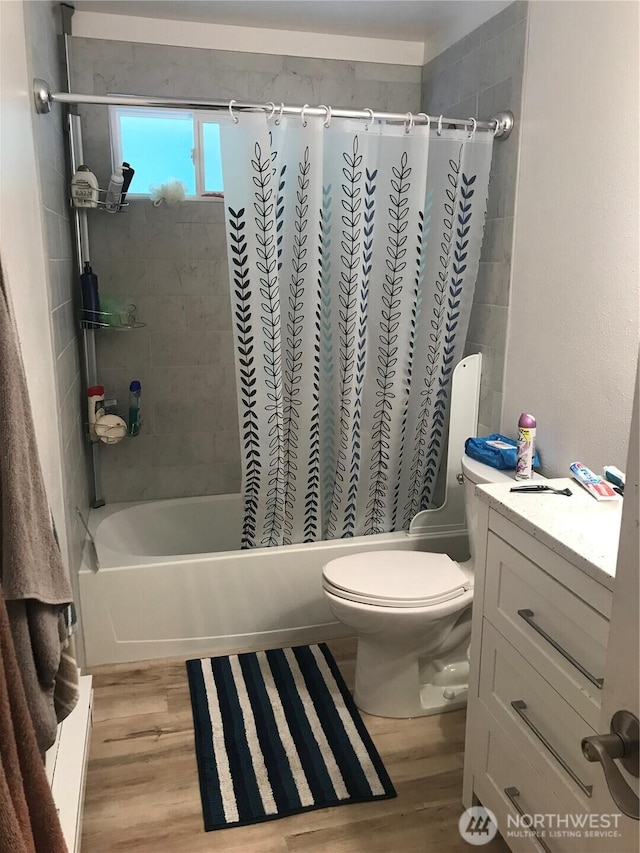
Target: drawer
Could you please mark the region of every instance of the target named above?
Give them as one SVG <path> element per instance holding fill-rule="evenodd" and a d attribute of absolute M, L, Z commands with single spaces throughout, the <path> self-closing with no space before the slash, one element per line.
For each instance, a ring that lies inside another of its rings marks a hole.
<path fill-rule="evenodd" d="M 583 816 L 589 812 L 578 800 L 568 795 L 561 797 L 547 785 L 514 742 L 489 712 L 484 709 L 477 716 L 477 726 L 474 739 L 477 750 L 475 763 L 478 773 L 474 778 L 474 790 L 482 804 L 495 813 L 500 833 L 513 853 L 602 853 L 607 848 L 607 841 L 574 828 L 573 816 Z M 532 825 L 538 837 L 532 838 Z M 525 815 L 523 823 L 517 810 Z"/>
<path fill-rule="evenodd" d="M 609 624 L 607 619 L 540 567 L 491 532 L 488 537 L 484 605 L 484 615 L 523 656 L 594 729 L 598 727 Z"/>
<path fill-rule="evenodd" d="M 581 751 L 581 739 L 596 733 L 545 679 L 485 620 L 483 625 L 482 652 L 480 667 L 480 699 L 516 744 L 528 757 L 532 765 L 550 788 L 561 793 L 566 789 L 583 801 L 585 811 L 591 810 L 593 780 L 598 767 L 586 761 Z"/>

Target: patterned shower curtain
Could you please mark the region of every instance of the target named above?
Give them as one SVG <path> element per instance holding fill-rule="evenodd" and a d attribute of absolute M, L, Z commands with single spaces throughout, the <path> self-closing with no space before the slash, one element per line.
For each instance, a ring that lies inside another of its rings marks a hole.
<path fill-rule="evenodd" d="M 415 514 L 431 503 L 445 443 L 452 373 L 463 352 L 481 249 L 493 139 L 491 133 L 452 131 L 378 124 L 366 128 L 363 121 L 334 119 L 327 130 L 321 118 L 283 118 L 278 126 L 264 115 L 246 114 L 220 125 L 243 469 L 243 547 L 268 546 L 381 533 L 406 528 Z"/>

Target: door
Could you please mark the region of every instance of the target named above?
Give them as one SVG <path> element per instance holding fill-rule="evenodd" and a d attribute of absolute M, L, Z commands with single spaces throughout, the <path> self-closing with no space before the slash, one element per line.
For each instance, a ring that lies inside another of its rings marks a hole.
<path fill-rule="evenodd" d="M 609 733 L 612 716 L 622 709 L 639 716 L 639 644 L 639 613 L 640 542 L 639 527 L 639 499 L 638 495 L 640 428 L 639 410 L 640 400 L 640 365 L 639 361 L 631 428 L 626 474 L 626 482 L 619 548 L 604 680 L 600 734 Z M 602 853 L 633 853 L 639 849 L 640 822 L 621 815 L 618 828 L 620 835 L 603 840 Z M 619 812 L 606 784 L 604 769 L 599 769 L 595 774 L 593 813 L 604 815 Z M 620 761 L 613 762 L 637 798 L 639 788 L 638 779 L 626 772 Z"/>

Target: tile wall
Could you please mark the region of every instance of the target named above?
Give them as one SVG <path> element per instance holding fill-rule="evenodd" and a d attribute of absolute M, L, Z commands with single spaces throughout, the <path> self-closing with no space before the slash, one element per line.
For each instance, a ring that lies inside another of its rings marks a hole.
<path fill-rule="evenodd" d="M 68 202 L 62 108 L 53 104 L 52 112 L 46 116 L 33 115 L 34 131 L 48 259 L 49 309 L 53 331 L 58 408 L 62 439 L 62 456 L 69 566 L 74 584 L 81 560 L 84 534 L 77 517 L 76 506 L 87 515 L 89 502 L 88 458 L 82 430 L 85 412 L 85 397 L 80 366 L 75 300 L 78 283 L 72 245 Z M 54 90 L 61 89 L 60 40 L 61 23 L 58 3 L 43 1 L 24 3 L 28 56 L 31 75 L 46 79 Z"/>
<path fill-rule="evenodd" d="M 481 435 L 497 431 L 500 425 L 505 351 L 506 347 L 516 182 L 520 129 L 520 112 L 525 51 L 527 4 L 518 0 L 446 50 L 423 67 L 422 109 L 432 114 L 489 118 L 497 112 L 509 109 L 515 114 L 516 124 L 509 138 L 495 143 L 491 175 L 485 234 L 465 353 L 480 352 L 484 355 L 479 418 Z"/>
<path fill-rule="evenodd" d="M 102 296 L 118 296 L 135 303 L 147 328 L 129 333 L 99 332 L 98 349 L 100 376 L 108 394 L 126 405 L 128 383 L 134 378 L 142 381 L 145 425 L 140 436 L 101 450 L 104 496 L 108 502 L 239 492 L 241 471 L 223 204 L 215 201 L 188 201 L 174 208 L 154 208 L 149 201 L 134 201 L 126 211 L 116 215 L 90 212 L 91 256 Z M 72 71 L 74 91 L 101 94 L 117 92 L 299 103 L 317 103 L 416 112 L 420 109 L 421 67 L 299 58 L 76 38 L 72 40 Z M 111 169 L 107 110 L 102 106 L 82 108 L 85 160 L 105 187 Z"/>

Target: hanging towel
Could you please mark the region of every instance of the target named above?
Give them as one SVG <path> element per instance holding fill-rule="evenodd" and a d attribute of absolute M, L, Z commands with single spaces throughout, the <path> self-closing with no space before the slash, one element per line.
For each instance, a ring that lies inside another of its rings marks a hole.
<path fill-rule="evenodd" d="M 4 599 L 0 591 L 0 851 L 9 853 L 67 853 L 67 847 L 65 843 L 27 706 Z"/>
<path fill-rule="evenodd" d="M 15 323 L 12 314 L 8 290 L 0 264 L 0 583 L 5 597 L 17 657 L 29 709 L 41 752 L 46 751 L 55 740 L 56 725 L 63 717 L 57 717 L 54 699 L 56 681 L 62 658 L 61 627 L 64 623 L 63 611 L 73 601 L 70 582 L 55 536 L 41 472 L 28 392 Z M 65 717 L 74 703 L 66 690 L 66 697 L 60 708 Z M 64 677 L 68 684 L 73 678 L 66 661 Z"/>
<path fill-rule="evenodd" d="M 75 638 L 69 634 L 63 618 L 59 622 L 61 645 L 61 655 L 60 664 L 55 678 L 54 697 L 54 704 L 57 720 L 61 721 L 67 717 L 75 707 L 79 699 L 79 673 L 76 661 Z"/>

